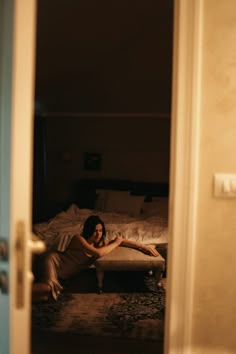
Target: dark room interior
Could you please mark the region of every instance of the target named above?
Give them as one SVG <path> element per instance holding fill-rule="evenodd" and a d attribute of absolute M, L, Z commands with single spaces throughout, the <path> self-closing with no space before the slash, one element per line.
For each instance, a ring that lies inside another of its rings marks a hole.
<path fill-rule="evenodd" d="M 130 181 L 143 185 L 158 185 L 161 196 L 168 196 L 170 153 L 172 62 L 173 0 L 122 0 L 116 1 L 100 0 L 60 0 L 54 1 L 38 0 L 36 54 L 35 98 L 34 147 L 33 223 L 34 224 L 48 220 L 67 208 L 73 203 L 79 205 L 79 195 L 82 180 L 109 181 Z M 135 340 L 115 339 L 105 342 L 100 338 L 79 338 L 83 354 L 93 353 L 93 343 L 98 343 L 102 353 L 133 354 L 145 351 L 163 353 L 163 340 L 151 342 Z M 44 339 L 50 351 L 60 353 L 72 342 L 71 353 L 76 352 L 76 336 L 65 335 L 56 337 L 50 333 L 42 335 L 33 334 L 32 341 L 34 353 L 39 354 L 45 350 Z M 166 247 L 162 257 L 166 258 Z M 55 346 L 55 341 L 61 344 Z"/>
<path fill-rule="evenodd" d="M 55 1 L 38 0 L 37 28 L 35 104 L 34 221 L 51 216 L 74 201 L 78 180 L 82 178 L 104 178 L 127 179 L 138 181 L 168 183 L 169 177 L 170 128 L 171 120 L 171 96 L 173 1 L 137 0 L 121 1 L 93 0 L 89 1 L 63 0 Z M 86 168 L 84 158 L 86 153 L 99 155 L 101 159 L 99 170 Z"/>

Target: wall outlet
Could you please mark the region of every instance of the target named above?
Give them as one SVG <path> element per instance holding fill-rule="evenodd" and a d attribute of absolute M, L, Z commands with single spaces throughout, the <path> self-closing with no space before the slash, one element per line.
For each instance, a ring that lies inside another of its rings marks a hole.
<path fill-rule="evenodd" d="M 219 173 L 215 173 L 217 174 L 214 174 L 214 195 L 215 197 L 224 198 L 236 198 L 236 174 Z"/>

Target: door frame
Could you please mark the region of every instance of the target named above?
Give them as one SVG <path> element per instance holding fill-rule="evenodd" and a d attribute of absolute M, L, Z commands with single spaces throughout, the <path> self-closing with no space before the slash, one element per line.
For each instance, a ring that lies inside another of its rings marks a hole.
<path fill-rule="evenodd" d="M 195 258 L 195 248 L 198 193 L 199 153 L 200 130 L 201 68 L 201 40 L 203 4 L 203 0 L 174 0 L 174 44 L 172 97 L 171 148 L 170 185 L 170 199 L 169 203 L 170 217 L 169 223 L 170 237 L 168 252 L 167 307 L 165 322 L 165 354 L 191 353 L 192 316 L 193 302 Z M 28 10 L 23 7 L 26 12 L 22 15 L 26 22 L 32 20 L 27 14 Z M 25 51 L 24 58 L 26 57 L 27 47 L 22 39 Z M 18 321 L 23 320 L 19 313 Z M 17 49 L 22 48 L 19 41 Z M 23 67 L 31 64 L 24 62 Z M 32 109 L 27 102 L 27 109 Z M 21 83 L 25 80 L 23 74 Z M 15 117 L 20 113 L 15 111 Z M 20 86 L 14 90 L 21 90 Z M 19 121 L 19 129 L 22 128 Z M 31 229 L 28 224 L 27 229 Z"/>
<path fill-rule="evenodd" d="M 8 248 L 9 269 L 8 278 L 9 310 L 8 319 L 4 318 L 9 332 L 8 345 L 2 349 L 7 353 L 16 354 L 20 351 L 26 354 L 30 353 L 31 340 L 30 336 L 32 279 L 31 266 L 32 236 L 32 152 L 34 97 L 35 48 L 36 18 L 36 0 L 0 0 L 3 11 L 4 24 L 2 38 L 5 45 L 1 47 L 8 50 L 2 54 L 4 67 L 1 85 L 1 96 L 3 100 L 1 108 L 2 117 L 1 134 L 5 134 L 4 138 L 9 139 L 9 148 L 5 153 L 9 183 L 9 192 L 5 199 L 7 211 L 3 209 L 8 217 L 9 229 L 7 233 L 9 237 Z"/>
<path fill-rule="evenodd" d="M 164 350 L 165 354 L 192 354 L 193 306 L 195 259 L 195 248 L 196 238 L 199 171 L 200 125 L 201 93 L 201 80 L 202 50 L 201 46 L 203 21 L 203 0 L 174 0 L 174 29 L 173 52 L 172 97 L 171 132 L 170 192 L 169 209 L 170 214 L 169 227 L 170 238 L 168 248 L 168 266 L 166 311 L 165 326 L 165 337 Z"/>

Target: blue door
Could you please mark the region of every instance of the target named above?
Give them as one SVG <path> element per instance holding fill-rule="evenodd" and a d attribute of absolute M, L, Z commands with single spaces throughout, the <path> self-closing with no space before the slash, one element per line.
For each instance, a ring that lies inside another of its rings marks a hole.
<path fill-rule="evenodd" d="M 0 167 L 0 354 L 6 354 L 10 353 L 9 340 L 10 342 L 10 322 L 9 317 L 10 309 L 9 286 L 9 274 L 10 270 L 9 251 L 10 219 L 10 167 L 11 145 L 11 113 L 12 71 L 12 57 L 13 49 L 12 45 L 13 27 L 13 1 L 0 0 L 0 80 Z"/>

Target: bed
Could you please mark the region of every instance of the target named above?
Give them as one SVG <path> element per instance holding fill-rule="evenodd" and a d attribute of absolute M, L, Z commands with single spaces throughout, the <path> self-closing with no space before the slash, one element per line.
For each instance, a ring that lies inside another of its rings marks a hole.
<path fill-rule="evenodd" d="M 87 180 L 79 180 L 77 194 L 74 201 L 67 208 L 45 222 L 41 222 L 33 224 L 33 231 L 39 238 L 45 242 L 48 251 L 52 250 L 55 251 L 64 252 L 74 235 L 81 233 L 85 221 L 91 214 L 96 214 L 104 221 L 106 228 L 106 236 L 108 240 L 112 240 L 118 235 L 126 239 L 142 243 L 156 248 L 160 254 L 160 257 L 154 261 L 149 257 L 137 251 L 130 250 L 127 255 L 121 250 L 115 263 L 111 253 L 107 260 L 103 259 L 98 263 L 96 268 L 99 287 L 100 291 L 102 287 L 103 272 L 110 269 L 114 270 L 123 268 L 123 270 L 134 269 L 141 270 L 154 269 L 159 279 L 166 270 L 166 260 L 168 240 L 168 203 L 167 186 L 164 184 L 146 183 L 127 181 Z M 130 258 L 134 262 L 131 267 Z"/>
<path fill-rule="evenodd" d="M 92 214 L 98 214 L 105 223 L 108 239 L 112 239 L 116 236 L 119 235 L 129 240 L 137 241 L 145 244 L 160 245 L 168 244 L 168 185 L 157 183 L 149 183 L 126 181 L 116 181 L 87 179 L 79 181 L 75 202 L 71 203 L 68 208 L 58 213 L 47 221 L 34 224 L 33 231 L 37 236 L 45 242 L 48 250 L 52 249 L 60 251 L 64 251 L 67 245 L 75 233 L 80 233 L 84 222 L 87 217 Z"/>

